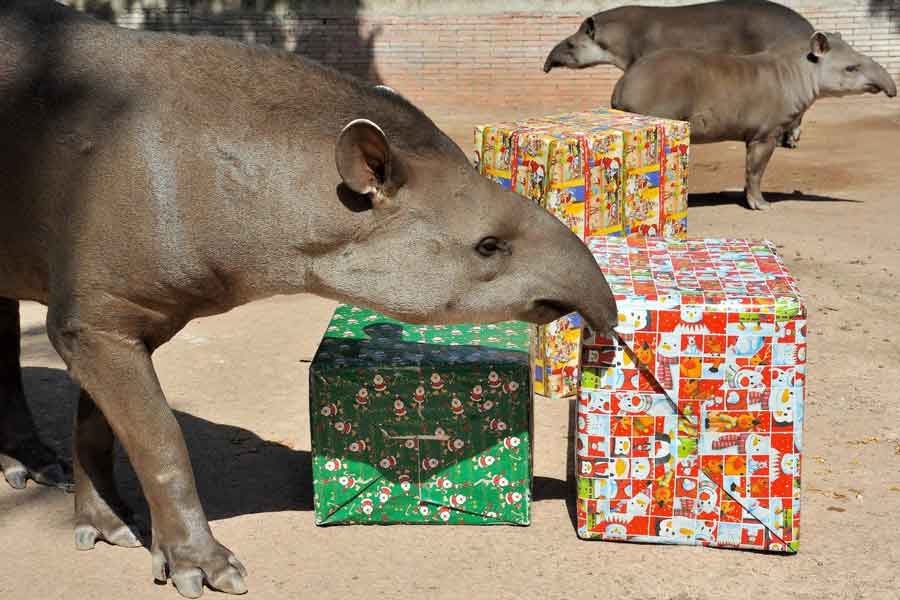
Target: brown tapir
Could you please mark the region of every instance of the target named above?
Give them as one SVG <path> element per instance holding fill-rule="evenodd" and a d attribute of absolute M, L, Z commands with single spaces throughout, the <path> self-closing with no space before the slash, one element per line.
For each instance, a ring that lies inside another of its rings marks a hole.
<path fill-rule="evenodd" d="M 819 97 L 883 92 L 890 97 L 896 96 L 896 85 L 885 69 L 872 59 L 856 51 L 836 33 L 815 32 L 807 41 L 788 40 L 764 52 L 746 56 L 730 56 L 686 50 L 666 50 L 644 57 L 632 66 L 615 86 L 611 104 L 618 109 L 662 117 L 689 121 L 691 125 L 691 141 L 700 144 L 730 140 L 744 142 L 747 148 L 745 193 L 749 206 L 754 209 L 766 209 L 770 204 L 763 198 L 760 188 L 761 179 L 779 138 Z"/>
<path fill-rule="evenodd" d="M 220 313 L 246 302 L 276 294 L 307 292 L 371 307 L 407 321 L 437 323 L 518 319 L 544 323 L 576 309 L 596 328 L 607 332 L 616 321 L 616 305 L 600 269 L 584 245 L 549 213 L 478 175 L 462 151 L 417 108 L 390 90 L 365 85 L 290 54 L 211 38 L 195 38 L 129 31 L 103 24 L 49 0 L 0 1 L 0 298 L 0 398 L 0 466 L 13 487 L 24 487 L 27 478 L 64 485 L 64 471 L 40 440 L 23 394 L 19 360 L 19 299 L 47 304 L 47 333 L 81 390 L 74 439 L 75 539 L 78 549 L 92 549 L 97 539 L 124 546 L 139 546 L 111 477 L 113 434 L 121 441 L 139 478 L 152 518 L 152 573 L 157 580 L 171 578 L 181 595 L 198 597 L 206 585 L 232 594 L 246 592 L 244 567 L 212 535 L 199 500 L 185 444 L 153 368 L 151 353 L 195 317 Z"/>
<path fill-rule="evenodd" d="M 801 38 L 806 41 L 815 29 L 802 15 L 787 7 L 764 0 L 724 0 L 683 6 L 624 6 L 600 12 L 585 20 L 577 32 L 558 43 L 548 55 L 544 64 L 544 71 L 548 72 L 556 67 L 579 69 L 602 64 L 611 64 L 625 71 L 641 58 L 663 49 L 677 48 L 724 54 L 746 55 L 762 52 L 784 38 Z M 780 140 L 785 147 L 795 147 L 800 136 L 799 117 L 796 125 Z"/>

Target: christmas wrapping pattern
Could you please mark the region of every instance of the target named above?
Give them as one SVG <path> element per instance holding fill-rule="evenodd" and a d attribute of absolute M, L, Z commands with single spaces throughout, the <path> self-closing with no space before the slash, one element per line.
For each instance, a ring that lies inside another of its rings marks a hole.
<path fill-rule="evenodd" d="M 532 407 L 528 371 L 528 324 L 516 322 L 482 325 L 432 326 L 408 325 L 363 308 L 341 305 L 336 311 L 310 368 L 310 405 L 315 519 L 318 525 L 412 523 L 447 524 L 529 524 L 532 453 Z"/>
<path fill-rule="evenodd" d="M 590 111 L 475 127 L 475 164 L 481 173 L 504 186 L 536 201 L 566 224 L 582 239 L 599 235 L 622 235 L 634 233 L 682 238 L 686 235 L 688 190 L 689 124 L 610 109 L 602 108 Z M 538 329 L 533 361 L 533 384 L 535 392 L 552 398 L 572 396 L 576 393 L 579 330 L 578 315 L 572 315 L 549 326 Z"/>
<path fill-rule="evenodd" d="M 800 511 L 800 464 L 806 369 L 806 310 L 795 283 L 770 243 L 724 239 L 689 239 L 683 242 L 653 238 L 591 238 L 588 243 L 615 294 L 620 308 L 616 339 L 599 338 L 584 329 L 581 383 L 577 415 L 578 532 L 582 538 L 735 547 L 790 553 L 797 552 Z"/>
<path fill-rule="evenodd" d="M 562 398 L 572 396 L 577 393 L 582 319 L 578 313 L 573 313 L 542 327 L 538 326 L 533 327 L 532 357 L 533 392 L 551 398 Z"/>
<path fill-rule="evenodd" d="M 689 127 L 688 122 L 674 121 L 602 108 L 590 111 L 475 127 L 475 163 L 480 172 L 505 187 L 536 201 L 563 221 L 582 239 L 592 236 L 637 233 L 670 237 L 686 236 Z"/>

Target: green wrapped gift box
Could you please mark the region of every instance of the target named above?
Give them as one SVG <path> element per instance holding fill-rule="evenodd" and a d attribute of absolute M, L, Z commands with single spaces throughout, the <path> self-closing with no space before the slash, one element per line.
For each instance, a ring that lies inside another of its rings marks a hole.
<path fill-rule="evenodd" d="M 411 523 L 488 524 L 530 524 L 530 493 L 532 474 L 532 402 L 529 378 L 528 325 L 517 322 L 480 325 L 424 326 L 406 324 L 365 309 L 344 305 L 337 308 L 310 369 L 310 410 L 315 518 L 318 525 Z"/>

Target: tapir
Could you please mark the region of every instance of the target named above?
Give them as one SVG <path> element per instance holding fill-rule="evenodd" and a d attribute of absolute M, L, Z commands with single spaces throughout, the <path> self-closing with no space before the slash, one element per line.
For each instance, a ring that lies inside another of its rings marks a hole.
<path fill-rule="evenodd" d="M 770 206 L 761 193 L 761 179 L 780 136 L 820 97 L 884 92 L 889 97 L 896 97 L 896 84 L 886 70 L 872 59 L 856 51 L 836 33 L 815 32 L 808 40 L 787 40 L 766 51 L 748 56 L 721 55 L 690 50 L 665 50 L 646 56 L 633 65 L 615 86 L 611 103 L 614 108 L 662 117 L 689 121 L 691 125 L 691 141 L 699 144 L 732 140 L 744 142 L 747 148 L 745 193 L 750 209 L 765 209 Z"/>
<path fill-rule="evenodd" d="M 200 502 L 184 439 L 155 374 L 151 354 L 191 320 L 275 294 L 308 293 L 369 307 L 415 323 L 483 322 L 513 319 L 545 323 L 577 309 L 594 329 L 609 332 L 617 320 L 616 304 L 600 268 L 584 245 L 547 211 L 480 176 L 459 147 L 408 100 L 386 88 L 371 86 L 285 52 L 218 39 L 129 31 L 107 25 L 50 0 L 0 2 L 0 298 L 0 466 L 12 487 L 23 488 L 27 479 L 65 486 L 67 474 L 39 437 L 24 396 L 19 361 L 19 300 L 47 304 L 46 334 L 80 389 L 73 444 L 76 548 L 91 549 L 99 539 L 122 547 L 141 544 L 113 483 L 112 440 L 118 437 L 135 470 L 152 515 L 152 575 L 160 581 L 171 579 L 182 596 L 199 597 L 205 585 L 230 594 L 246 592 L 244 567 L 212 534 Z"/>
<path fill-rule="evenodd" d="M 805 42 L 814 31 L 813 26 L 801 15 L 788 7 L 764 0 L 724 0 L 683 6 L 624 6 L 596 13 L 584 21 L 577 32 L 558 43 L 547 56 L 544 66 L 545 73 L 558 66 L 577 69 L 603 64 L 611 64 L 625 71 L 643 57 L 663 49 L 687 49 L 722 54 L 746 55 L 764 51 L 785 38 L 802 38 Z M 800 134 L 800 117 L 780 141 L 784 147 L 796 147 Z"/>

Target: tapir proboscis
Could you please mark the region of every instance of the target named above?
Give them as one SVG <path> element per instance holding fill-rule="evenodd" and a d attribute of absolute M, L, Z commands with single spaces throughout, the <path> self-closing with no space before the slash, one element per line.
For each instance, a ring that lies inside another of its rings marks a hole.
<path fill-rule="evenodd" d="M 723 0 L 682 6 L 623 6 L 600 12 L 584 20 L 578 31 L 558 43 L 547 56 L 544 65 L 545 73 L 557 67 L 578 69 L 603 64 L 611 64 L 625 71 L 643 57 L 663 49 L 687 49 L 710 53 L 743 55 L 761 52 L 786 39 L 800 38 L 806 41 L 815 29 L 802 15 L 787 7 L 765 0 Z M 795 147 L 800 136 L 800 116 L 780 141 L 784 147 Z"/>
<path fill-rule="evenodd" d="M 761 193 L 761 180 L 778 140 L 819 97 L 885 92 L 888 97 L 896 97 L 896 84 L 886 70 L 872 59 L 856 51 L 836 33 L 815 32 L 808 40 L 788 40 L 764 52 L 746 56 L 719 55 L 688 50 L 665 50 L 645 57 L 632 66 L 615 86 L 611 103 L 614 108 L 662 117 L 689 121 L 691 125 L 691 141 L 697 143 L 740 141 L 746 143 L 746 199 L 751 209 L 766 209 L 769 205 Z"/>
<path fill-rule="evenodd" d="M 80 390 L 74 437 L 75 542 L 78 549 L 91 549 L 97 540 L 123 546 L 140 545 L 113 483 L 112 436 L 119 439 L 133 465 L 150 508 L 152 572 L 157 581 L 171 579 L 183 596 L 198 597 L 206 586 L 229 593 L 246 592 L 244 567 L 212 534 L 199 499 L 184 439 L 155 374 L 150 355 L 194 317 L 221 313 L 243 303 L 273 295 L 304 292 L 370 307 L 407 321 L 423 323 L 481 322 L 515 319 L 544 323 L 577 309 L 594 328 L 608 332 L 617 320 L 616 305 L 598 264 L 577 237 L 545 210 L 478 175 L 463 152 L 416 107 L 389 89 L 367 85 L 290 54 L 217 39 L 130 31 L 104 24 L 50 0 L 0 1 L 0 454 L 0 468 L 13 487 L 24 487 L 27 479 L 65 486 L 66 472 L 38 436 L 24 396 L 19 361 L 19 299 L 47 304 L 47 333 Z"/>

